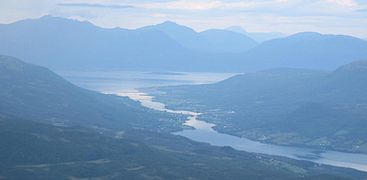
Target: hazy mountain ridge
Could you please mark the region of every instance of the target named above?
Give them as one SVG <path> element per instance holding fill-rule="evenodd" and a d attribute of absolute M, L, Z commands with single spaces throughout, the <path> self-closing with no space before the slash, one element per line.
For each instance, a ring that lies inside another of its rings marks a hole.
<path fill-rule="evenodd" d="M 130 30 L 118 28 L 106 29 L 95 26 L 90 23 L 67 19 L 46 16 L 39 19 L 24 20 L 10 24 L 0 25 L 0 53 L 16 56 L 28 62 L 59 70 L 81 69 L 86 70 L 132 70 L 155 71 L 200 71 L 239 72 L 259 70 L 270 68 L 285 67 L 333 69 L 346 63 L 367 58 L 367 42 L 360 39 L 349 36 L 323 35 L 316 33 L 300 33 L 287 37 L 270 40 L 251 48 L 254 44 L 249 41 L 253 45 L 248 46 L 246 36 L 226 30 L 214 30 L 198 33 L 187 27 L 168 22 L 154 26 L 149 26 L 134 30 Z M 211 48 L 210 52 L 199 52 L 200 48 Z M 192 49 L 184 47 L 189 45 Z"/>
<path fill-rule="evenodd" d="M 175 23 L 170 21 L 163 22 L 165 23 L 143 27 L 138 30 L 157 30 L 165 33 L 185 47 L 192 50 L 197 51 L 212 53 L 238 53 L 243 52 L 252 48 L 258 44 L 254 40 L 241 34 L 229 31 L 217 29 L 212 29 L 201 32 L 197 32 L 192 29 L 185 26 L 179 25 Z"/>
<path fill-rule="evenodd" d="M 188 59 L 203 56 L 200 54 L 191 53 L 165 34 L 159 31 L 135 31 L 117 28 L 113 29 L 105 29 L 94 26 L 88 23 L 47 16 L 39 19 L 21 21 L 8 25 L 1 25 L 0 32 L 0 38 L 4 46 L 1 46 L 0 52 L 19 57 L 33 63 L 57 69 L 97 68 L 134 69 L 138 68 L 142 69 L 147 68 L 153 69 L 157 67 L 169 68 L 173 64 L 183 64 L 183 59 Z M 161 65 L 166 63 L 168 65 Z"/>
<path fill-rule="evenodd" d="M 367 60 L 363 60 L 365 61 L 358 61 L 342 66 L 335 71 L 334 72 L 335 74 L 342 73 L 352 73 L 358 75 L 356 74 L 363 73 L 360 75 L 364 75 L 367 71 Z"/>
<path fill-rule="evenodd" d="M 367 152 L 367 135 L 364 128 L 367 124 L 367 97 L 367 75 L 366 61 L 360 61 L 345 65 L 330 73 L 315 71 L 295 69 L 279 69 L 239 75 L 219 83 L 208 85 L 157 88 L 167 94 L 157 93 L 157 98 L 172 107 L 178 107 L 186 109 L 193 108 L 197 111 L 205 112 L 202 118 L 217 125 L 217 129 L 224 132 L 257 140 L 287 145 L 310 146 L 344 151 Z M 235 113 L 224 113 L 233 111 Z"/>
<path fill-rule="evenodd" d="M 208 43 L 207 42 L 206 47 L 210 47 L 211 49 L 207 51 L 209 52 L 216 53 L 220 52 L 221 53 L 237 53 L 244 52 L 258 45 L 259 44 L 250 38 L 241 34 L 219 29 L 212 29 L 201 32 L 200 31 L 200 35 L 204 37 Z"/>
<path fill-rule="evenodd" d="M 260 43 L 270 40 L 274 39 L 279 38 L 285 37 L 287 35 L 277 32 L 247 32 L 246 30 L 239 26 L 232 26 L 225 29 L 227 30 L 243 34 L 251 38 Z"/>
<path fill-rule="evenodd" d="M 271 40 L 263 43 L 247 52 L 243 57 L 243 66 L 254 66 L 258 68 L 288 67 L 314 69 L 327 69 L 329 70 L 334 69 L 344 64 L 359 60 L 363 60 L 367 58 L 367 42 L 351 36 L 341 35 L 327 35 L 311 32 L 302 32 L 304 33 L 299 33 L 283 38 Z"/>

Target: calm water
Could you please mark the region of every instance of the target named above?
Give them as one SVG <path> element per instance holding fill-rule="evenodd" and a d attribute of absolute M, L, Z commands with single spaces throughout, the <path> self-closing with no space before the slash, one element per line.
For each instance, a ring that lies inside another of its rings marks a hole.
<path fill-rule="evenodd" d="M 152 101 L 153 97 L 135 90 L 135 94 L 131 92 L 127 93 L 118 93 L 121 95 L 130 97 L 141 102 L 142 105 L 156 110 L 174 113 L 182 113 L 190 116 L 184 124 L 195 128 L 191 130 L 185 130 L 175 133 L 174 134 L 183 136 L 195 141 L 208 143 L 217 146 L 229 146 L 235 149 L 250 152 L 266 154 L 271 155 L 282 156 L 294 159 L 311 161 L 317 163 L 341 167 L 347 167 L 367 172 L 367 155 L 361 154 L 347 153 L 332 151 L 322 151 L 314 149 L 294 147 L 273 145 L 271 144 L 266 144 L 251 140 L 217 132 L 212 128 L 216 125 L 199 120 L 200 113 L 196 112 L 175 110 L 167 109 L 163 103 Z"/>
<path fill-rule="evenodd" d="M 194 72 L 147 72 L 125 71 L 112 71 L 108 72 L 90 71 L 60 71 L 56 72 L 66 79 L 72 82 L 77 85 L 85 88 L 102 92 L 109 92 L 116 93 L 120 92 L 133 91 L 137 88 L 150 87 L 166 86 L 170 86 L 188 84 L 205 84 L 217 82 L 225 79 L 234 75 L 233 73 L 216 73 Z"/>
<path fill-rule="evenodd" d="M 160 73 L 132 72 L 116 71 L 114 72 L 58 72 L 64 77 L 74 83 L 82 87 L 107 93 L 112 93 L 124 96 L 128 96 L 132 99 L 139 101 L 144 106 L 161 111 L 165 111 L 173 113 L 182 113 L 190 116 L 185 125 L 193 127 L 195 129 L 181 131 L 174 134 L 180 135 L 199 142 L 205 142 L 217 146 L 230 146 L 235 149 L 250 152 L 272 155 L 282 156 L 294 159 L 311 161 L 317 163 L 350 168 L 361 170 L 367 172 L 367 155 L 361 154 L 346 153 L 333 151 L 321 151 L 313 149 L 293 147 L 266 144 L 217 132 L 212 128 L 216 125 L 199 120 L 200 112 L 183 111 L 167 109 L 164 104 L 157 102 L 153 102 L 153 97 L 138 91 L 137 88 L 188 84 L 198 84 L 213 83 L 228 78 L 234 74 L 225 73 Z"/>

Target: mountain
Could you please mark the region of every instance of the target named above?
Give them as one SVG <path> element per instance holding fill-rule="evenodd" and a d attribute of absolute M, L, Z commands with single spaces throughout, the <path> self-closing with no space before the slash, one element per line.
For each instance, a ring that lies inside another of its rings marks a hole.
<path fill-rule="evenodd" d="M 367 153 L 367 134 L 364 128 L 367 124 L 367 85 L 367 61 L 358 61 L 340 67 L 332 72 L 328 72 L 299 69 L 274 69 L 235 76 L 229 79 L 215 84 L 207 85 L 171 87 L 157 88 L 164 93 L 156 94 L 158 101 L 165 101 L 169 106 L 187 109 L 193 107 L 196 111 L 205 113 L 202 118 L 217 125 L 216 128 L 223 132 L 262 141 L 285 145 L 292 145 L 313 147 L 323 149 L 330 149 L 343 151 Z M 169 99 L 175 99 L 172 103 Z"/>
<path fill-rule="evenodd" d="M 367 58 L 367 42 L 354 37 L 342 35 L 328 35 L 311 32 L 305 32 L 292 35 L 288 37 L 267 41 L 252 49 L 243 55 L 242 67 L 252 67 L 255 69 L 259 69 L 279 67 L 308 68 L 306 69 L 325 69 L 330 70 L 347 63 L 358 60 L 362 60 Z"/>
<path fill-rule="evenodd" d="M 218 52 L 237 53 L 244 52 L 256 46 L 258 42 L 256 42 L 250 38 L 239 33 L 236 33 L 229 31 L 217 29 L 212 29 L 201 32 L 200 31 L 200 35 L 207 41 L 205 48 L 211 48 L 206 51 L 214 53 Z"/>
<path fill-rule="evenodd" d="M 244 72 L 281 67 L 314 68 L 331 70 L 346 63 L 367 58 L 367 42 L 350 36 L 336 35 L 324 35 L 316 33 L 301 33 L 286 37 L 267 41 L 256 46 L 256 42 L 241 34 L 224 30 L 210 30 L 198 33 L 187 27 L 181 26 L 172 22 L 168 22 L 135 30 L 130 30 L 118 28 L 108 29 L 97 27 L 90 23 L 48 16 L 37 19 L 28 19 L 9 24 L 0 25 L 0 53 L 18 57 L 32 64 L 41 65 L 54 70 L 128 70 L 151 71 L 179 71 Z"/>
<path fill-rule="evenodd" d="M 284 37 L 287 35 L 277 32 L 248 32 L 241 27 L 239 26 L 232 26 L 225 29 L 234 32 L 240 33 L 245 35 L 251 38 L 260 43 L 270 40 Z"/>
<path fill-rule="evenodd" d="M 194 52 L 185 48 L 181 45 L 162 32 L 157 30 L 129 30 L 117 28 L 111 29 L 106 29 L 95 26 L 91 23 L 49 16 L 45 16 L 38 19 L 29 19 L 20 21 L 10 24 L 0 25 L 0 53 L 16 56 L 28 62 L 39 65 L 45 66 L 52 69 L 107 69 L 144 70 L 178 70 L 187 71 L 197 69 L 207 69 L 206 65 L 214 61 L 223 59 L 216 55 Z"/>
<path fill-rule="evenodd" d="M 181 125 L 180 116 L 173 117 L 168 114 L 151 111 L 128 99 L 109 95 L 105 95 L 79 88 L 69 83 L 46 68 L 25 63 L 15 58 L 0 55 L 0 177 L 5 179 L 154 179 L 268 179 L 271 175 L 273 179 L 321 179 L 361 179 L 367 174 L 353 170 L 319 165 L 312 163 L 237 151 L 227 147 L 214 147 L 207 144 L 196 143 L 185 138 L 169 134 L 179 128 L 164 129 L 167 127 L 174 127 L 178 120 Z M 171 123 L 164 119 L 172 119 Z"/>
<path fill-rule="evenodd" d="M 64 127 L 51 125 L 0 114 L 0 161 L 0 176 L 4 179 L 127 179 L 239 179 L 243 178 L 256 179 L 266 179 L 270 176 L 274 179 L 361 179 L 367 175 L 365 173 L 352 170 L 325 166 L 299 161 L 286 160 L 236 151 L 225 147 L 221 148 L 193 142 L 183 138 L 167 135 L 138 131 L 111 132 L 107 130 L 98 130 L 75 126 Z"/>
<path fill-rule="evenodd" d="M 139 29 L 137 30 L 144 31 L 158 31 L 166 34 L 171 38 L 185 47 L 195 49 L 200 48 L 200 41 L 204 41 L 204 40 L 197 32 L 192 29 L 188 27 L 177 24 L 174 22 L 170 21 L 166 21 L 164 22 L 156 25 L 146 26 Z"/>
<path fill-rule="evenodd" d="M 0 56 L 0 95 L 1 99 L 0 106 L 0 113 L 16 116 L 22 118 L 36 119 L 42 122 L 57 123 L 66 124 L 70 123 L 75 124 L 80 124 L 92 126 L 126 129 L 126 128 L 149 129 L 157 131 L 159 130 L 152 127 L 162 126 L 159 131 L 171 131 L 175 129 L 180 129 L 180 123 L 167 123 L 172 116 L 147 109 L 142 107 L 136 102 L 124 97 L 119 97 L 112 95 L 106 95 L 80 88 L 68 82 L 49 70 L 45 68 L 28 64 L 14 58 L 6 56 Z M 161 119 L 161 121 L 155 121 L 155 119 Z"/>
<path fill-rule="evenodd" d="M 202 52 L 217 53 L 236 53 L 243 52 L 252 48 L 258 44 L 254 40 L 242 34 L 224 30 L 214 29 L 209 30 L 198 33 L 192 29 L 185 26 L 179 25 L 171 21 L 167 21 L 163 23 L 156 25 L 143 27 L 139 30 L 158 30 L 166 34 L 173 39 L 178 42 L 185 47 L 189 49 Z"/>

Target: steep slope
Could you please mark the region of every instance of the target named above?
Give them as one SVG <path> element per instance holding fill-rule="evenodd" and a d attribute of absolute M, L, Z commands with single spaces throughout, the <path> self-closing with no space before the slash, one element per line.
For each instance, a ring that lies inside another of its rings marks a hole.
<path fill-rule="evenodd" d="M 288 37 L 267 41 L 256 47 L 248 51 L 243 57 L 243 66 L 251 66 L 258 69 L 262 68 L 285 67 L 310 68 L 313 69 L 334 69 L 342 65 L 350 62 L 367 58 L 367 42 L 354 37 L 341 35 L 326 35 L 310 32 L 306 32 L 304 33 L 299 33 Z"/>
<path fill-rule="evenodd" d="M 269 157 L 240 152 L 227 148 L 219 148 L 193 142 L 186 139 L 169 135 L 158 134 L 141 131 L 124 131 L 124 133 L 117 133 L 107 130 L 93 129 L 77 126 L 63 127 L 40 123 L 25 119 L 0 114 L 0 161 L 0 176 L 4 179 L 114 179 L 225 179 L 239 179 L 243 178 L 256 179 L 267 179 L 271 177 L 275 179 L 312 179 L 316 178 L 329 179 L 349 179 L 356 178 L 360 179 L 366 176 L 366 173 L 345 169 L 316 165 L 311 163 L 286 160 L 279 160 Z"/>
<path fill-rule="evenodd" d="M 208 85 L 160 88 L 164 93 L 157 94 L 158 98 L 173 107 L 188 108 L 192 107 L 196 110 L 206 112 L 203 118 L 216 124 L 218 129 L 227 133 L 243 136 L 258 140 L 287 145 L 314 146 L 314 147 L 356 152 L 367 153 L 367 134 L 365 130 L 367 123 L 367 85 L 367 61 L 359 61 L 341 67 L 330 73 L 298 69 L 277 69 L 236 76 L 216 84 Z M 171 104 L 170 99 L 176 99 Z"/>
<path fill-rule="evenodd" d="M 52 72 L 45 68 L 24 63 L 17 59 L 6 56 L 0 56 L 0 113 L 4 113 L 21 117 L 35 119 L 45 122 L 64 123 L 75 123 L 79 124 L 101 126 L 115 128 L 133 128 L 157 130 L 159 126 L 162 126 L 162 130 L 172 130 L 180 127 L 179 122 L 174 123 L 170 116 L 141 107 L 138 103 L 127 98 L 119 97 L 111 95 L 105 95 L 79 88 L 68 82 Z M 167 122 L 172 121 L 172 123 Z"/>

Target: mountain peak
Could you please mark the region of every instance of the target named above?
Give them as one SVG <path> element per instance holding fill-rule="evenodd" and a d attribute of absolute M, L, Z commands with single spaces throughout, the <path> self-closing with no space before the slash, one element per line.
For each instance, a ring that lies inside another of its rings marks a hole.
<path fill-rule="evenodd" d="M 230 31 L 239 33 L 247 35 L 248 33 L 245 29 L 240 26 L 232 26 L 225 29 Z"/>
<path fill-rule="evenodd" d="M 173 25 L 177 26 L 178 24 L 177 23 L 173 21 L 167 20 L 168 21 L 164 21 L 164 22 L 160 24 L 163 25 Z"/>
<path fill-rule="evenodd" d="M 43 25 L 50 25 L 55 27 L 58 26 L 77 26 L 82 25 L 85 27 L 96 27 L 96 26 L 88 21 L 80 21 L 75 19 L 71 19 L 67 18 L 54 16 L 50 15 L 46 15 L 35 19 L 24 19 L 10 24 L 15 25 L 27 25 L 27 26 L 31 25 L 39 27 Z M 59 27 L 57 27 L 60 29 L 63 29 Z"/>
<path fill-rule="evenodd" d="M 367 60 L 360 60 L 362 61 L 357 61 L 347 64 L 343 66 L 342 66 L 335 71 L 338 72 L 367 72 Z"/>
<path fill-rule="evenodd" d="M 346 35 L 328 34 L 323 34 L 315 32 L 301 32 L 292 35 L 285 38 L 286 39 L 294 41 L 337 41 L 339 42 L 344 41 L 344 43 L 350 42 L 353 41 L 358 41 L 360 44 L 362 40 L 355 37 Z"/>
<path fill-rule="evenodd" d="M 0 71 L 10 70 L 13 71 L 20 71 L 26 67 L 29 65 L 16 58 L 8 56 L 2 55 L 0 55 Z"/>
<path fill-rule="evenodd" d="M 79 21 L 77 20 L 71 19 L 60 17 L 50 15 L 46 15 L 44 16 L 43 16 L 39 18 L 38 19 L 38 20 L 43 21 L 49 21 L 47 22 L 52 21 L 65 21 L 63 22 L 70 21 Z"/>
<path fill-rule="evenodd" d="M 310 39 L 319 38 L 323 36 L 324 35 L 316 32 L 301 32 L 299 33 L 294 34 L 290 36 L 289 37 L 289 38 L 298 39 Z"/>
<path fill-rule="evenodd" d="M 175 23 L 177 22 L 167 20 L 161 23 L 155 25 L 151 25 L 140 28 L 138 29 L 143 30 L 150 30 L 154 29 L 155 30 L 159 30 L 164 32 L 168 34 L 173 33 L 169 31 L 173 31 L 174 33 L 178 33 L 178 31 L 183 32 L 187 32 L 194 33 L 196 32 L 192 29 L 186 26 Z"/>
<path fill-rule="evenodd" d="M 156 25 L 150 26 L 147 27 L 152 27 L 159 28 L 161 30 L 176 30 L 189 31 L 193 32 L 194 30 L 189 27 L 182 25 L 179 24 L 173 21 L 169 21 L 170 20 L 166 21 L 163 21 L 165 22 Z"/>
<path fill-rule="evenodd" d="M 46 15 L 42 16 L 38 19 L 45 19 L 56 18 L 54 16 L 48 14 Z"/>

